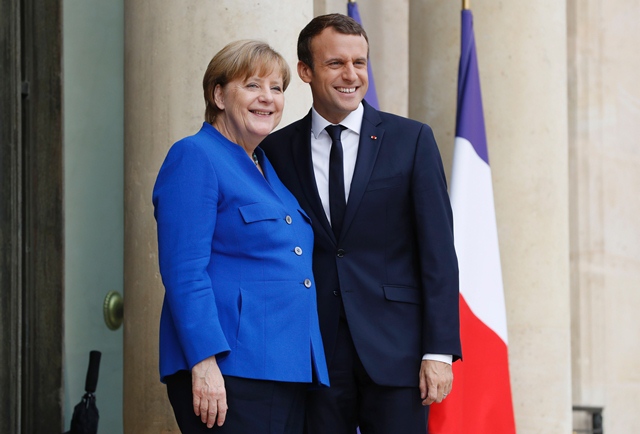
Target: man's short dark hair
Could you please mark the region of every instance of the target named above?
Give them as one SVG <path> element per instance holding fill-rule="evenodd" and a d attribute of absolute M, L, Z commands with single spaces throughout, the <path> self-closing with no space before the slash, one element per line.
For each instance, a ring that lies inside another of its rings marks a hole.
<path fill-rule="evenodd" d="M 297 49 L 298 59 L 307 65 L 313 70 L 313 54 L 311 48 L 312 39 L 320 34 L 327 28 L 332 28 L 339 33 L 349 35 L 360 35 L 364 37 L 368 45 L 368 37 L 363 27 L 355 20 L 343 14 L 334 13 L 319 16 L 310 21 L 300 33 L 298 40 Z"/>

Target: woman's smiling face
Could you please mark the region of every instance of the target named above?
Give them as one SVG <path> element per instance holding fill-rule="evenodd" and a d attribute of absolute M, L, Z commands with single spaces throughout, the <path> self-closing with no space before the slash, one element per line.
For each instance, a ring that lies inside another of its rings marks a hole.
<path fill-rule="evenodd" d="M 281 74 L 274 69 L 268 75 L 262 76 L 253 75 L 246 79 L 240 78 L 232 80 L 223 87 L 219 85 L 215 87 L 215 103 L 222 112 L 217 118 L 214 124 L 222 134 L 232 141 L 238 144 L 256 146 L 278 125 L 281 119 L 284 106 L 284 99 L 283 80 Z"/>

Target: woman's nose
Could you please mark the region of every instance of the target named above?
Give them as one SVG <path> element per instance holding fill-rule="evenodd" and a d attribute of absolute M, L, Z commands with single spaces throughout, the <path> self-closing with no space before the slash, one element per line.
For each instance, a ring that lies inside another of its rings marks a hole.
<path fill-rule="evenodd" d="M 266 102 L 270 102 L 273 100 L 273 96 L 270 88 L 262 88 L 259 97 L 260 102 L 261 101 Z"/>

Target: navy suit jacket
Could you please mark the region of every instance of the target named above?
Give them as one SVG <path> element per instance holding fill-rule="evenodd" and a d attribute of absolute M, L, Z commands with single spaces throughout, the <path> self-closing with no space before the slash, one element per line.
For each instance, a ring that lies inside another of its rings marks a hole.
<path fill-rule="evenodd" d="M 269 162 L 260 150 L 256 149 L 264 174 L 264 178 L 241 146 L 229 141 L 206 122 L 197 134 L 179 141 L 172 146 L 158 174 L 153 195 L 157 223 L 160 273 L 166 290 L 160 324 L 160 369 L 161 379 L 180 370 L 188 370 L 207 357 L 215 355 L 222 374 L 247 378 L 295 382 L 318 382 L 327 386 L 328 377 L 318 321 L 317 305 L 312 268 L 313 233 L 308 216 L 278 178 Z"/>
<path fill-rule="evenodd" d="M 316 279 L 320 323 L 328 365 L 333 357 L 342 302 L 356 349 L 367 372 L 376 383 L 382 385 L 416 387 L 422 357 L 425 353 L 452 354 L 455 360 L 461 357 L 459 333 L 459 293 L 457 259 L 454 248 L 452 215 L 441 158 L 431 129 L 428 125 L 376 110 L 363 101 L 364 113 L 356 164 L 339 243 L 334 236 L 318 195 L 311 158 L 311 113 L 302 119 L 268 136 L 261 145 L 283 183 L 295 195 L 302 207 L 311 218 L 315 236 L 313 266 Z"/>

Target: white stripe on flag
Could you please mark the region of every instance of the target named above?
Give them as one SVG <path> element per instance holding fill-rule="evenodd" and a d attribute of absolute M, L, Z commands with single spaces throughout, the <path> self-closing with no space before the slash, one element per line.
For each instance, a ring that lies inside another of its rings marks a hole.
<path fill-rule="evenodd" d="M 456 137 L 454 152 L 451 186 L 451 201 L 454 217 L 455 248 L 458 256 L 460 275 L 460 292 L 474 314 L 489 327 L 507 344 L 506 311 L 503 290 L 491 175 L 491 168 L 476 153 L 471 143 L 464 138 Z"/>

